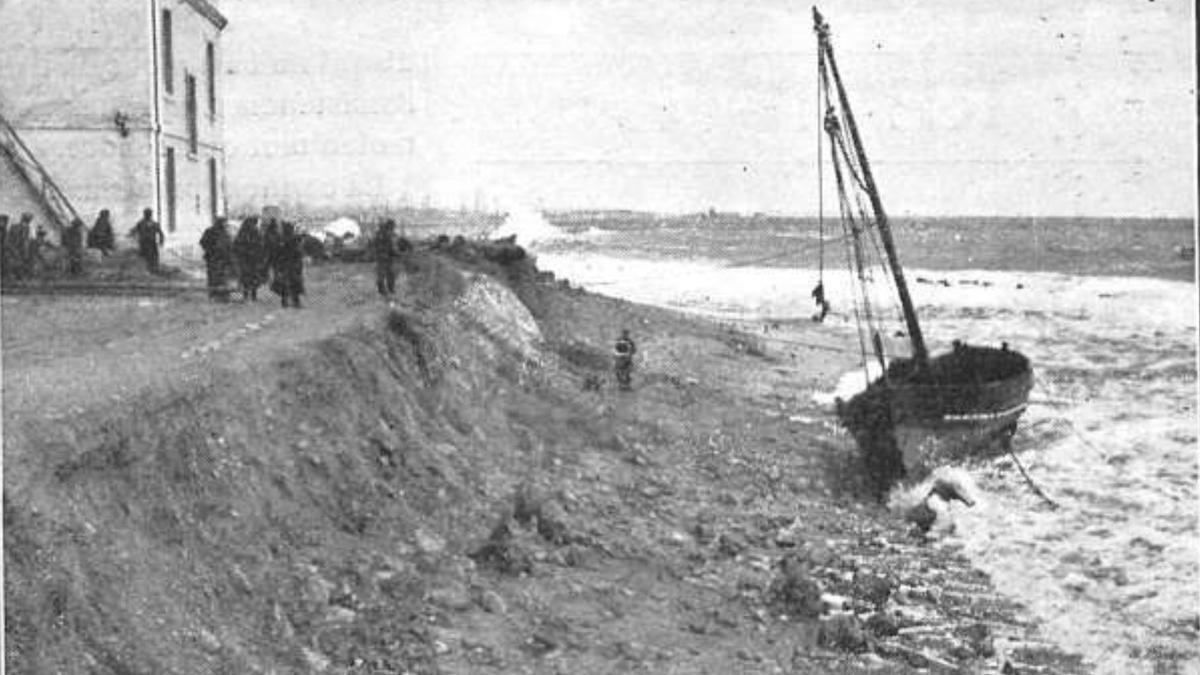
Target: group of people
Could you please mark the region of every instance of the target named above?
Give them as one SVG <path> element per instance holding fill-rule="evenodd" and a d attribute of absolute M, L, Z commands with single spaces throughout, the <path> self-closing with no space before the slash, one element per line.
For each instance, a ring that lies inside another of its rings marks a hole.
<path fill-rule="evenodd" d="M 44 264 L 42 252 L 46 244 L 46 231 L 39 225 L 34 232 L 32 227 L 33 215 L 25 212 L 17 222 L 10 224 L 8 214 L 0 214 L 0 260 L 2 264 L 3 280 L 22 280 L 35 275 Z"/>
<path fill-rule="evenodd" d="M 256 301 L 259 287 L 266 285 L 281 297 L 282 307 L 301 308 L 300 296 L 304 294 L 303 261 L 303 234 L 297 231 L 293 223 L 269 218 L 261 225 L 258 217 L 248 217 L 242 221 L 236 234 L 231 237 L 227 218 L 219 217 L 202 234 L 200 242 L 206 267 L 209 296 L 215 299 L 228 299 L 230 278 L 236 278 L 243 300 Z"/>
<path fill-rule="evenodd" d="M 304 294 L 304 236 L 291 222 L 268 218 L 248 217 L 242 220 L 235 235 L 231 236 L 227 219 L 219 216 L 202 234 L 200 242 L 206 267 L 208 293 L 212 299 L 227 300 L 230 294 L 229 280 L 235 278 L 244 301 L 256 301 L 259 288 L 265 285 L 280 296 L 283 307 L 301 308 L 300 296 Z M 31 234 L 33 215 L 26 213 L 10 227 L 8 215 L 0 214 L 0 255 L 4 279 L 21 280 L 35 274 L 47 242 L 45 229 L 39 225 Z M 105 258 L 116 249 L 110 211 L 101 211 L 93 227 L 89 231 L 78 217 L 62 233 L 61 242 L 66 254 L 66 273 L 73 276 L 81 274 L 84 247 L 97 249 Z M 399 262 L 413 248 L 406 238 L 397 234 L 395 220 L 387 219 L 380 223 L 369 245 L 375 264 L 377 292 L 385 298 L 394 295 Z M 165 237 L 151 209 L 144 209 L 142 218 L 128 234 L 137 241 L 139 256 L 144 259 L 150 271 L 157 272 L 159 267 L 159 249 Z M 614 347 L 614 371 L 620 389 L 629 391 L 636 347 L 627 330 L 623 330 Z M 819 286 L 813 293 L 819 304 L 824 298 Z"/>
<path fill-rule="evenodd" d="M 34 215 L 26 211 L 16 223 L 11 224 L 8 214 L 0 214 L 0 255 L 4 279 L 19 281 L 37 276 L 47 271 L 46 250 L 54 246 L 48 238 L 45 228 L 40 224 L 33 228 Z M 82 276 L 85 248 L 96 249 L 105 258 L 116 250 L 115 236 L 110 211 L 104 208 L 99 214 L 92 228 L 88 230 L 81 218 L 75 217 L 61 233 L 60 244 L 64 253 L 65 271 L 68 276 Z M 147 208 L 143 217 L 129 235 L 138 239 L 140 255 L 145 259 L 152 270 L 157 270 L 158 248 L 163 242 L 163 234 Z"/>

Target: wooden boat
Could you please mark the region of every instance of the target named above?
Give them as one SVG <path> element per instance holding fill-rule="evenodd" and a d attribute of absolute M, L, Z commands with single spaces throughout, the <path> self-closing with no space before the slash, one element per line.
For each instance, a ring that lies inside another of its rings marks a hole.
<path fill-rule="evenodd" d="M 1029 359 L 1005 345 L 994 347 L 955 343 L 951 352 L 930 357 L 886 217 L 834 57 L 829 28 L 817 8 L 812 9 L 818 41 L 819 99 L 824 99 L 824 130 L 829 142 L 847 242 L 852 251 L 851 266 L 860 282 L 868 280 L 865 241 L 879 239 L 885 259 L 881 262 L 894 286 L 907 331 L 899 333 L 911 343 L 910 355 L 886 358 L 880 326 L 872 326 L 872 314 L 865 312 L 868 326 L 861 336 L 864 361 L 877 360 L 883 373 L 864 390 L 847 401 L 837 400 L 838 420 L 851 432 L 864 456 L 868 471 L 882 488 L 902 478 L 918 480 L 940 465 L 1006 450 L 1027 404 L 1034 377 Z M 869 211 L 849 195 L 865 196 L 871 207 Z M 824 304 L 823 284 L 813 294 Z M 860 205 L 857 216 L 852 206 Z"/>

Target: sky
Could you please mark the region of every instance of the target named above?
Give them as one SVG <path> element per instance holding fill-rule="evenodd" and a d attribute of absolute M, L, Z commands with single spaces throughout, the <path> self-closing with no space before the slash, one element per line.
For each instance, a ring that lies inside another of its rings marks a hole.
<path fill-rule="evenodd" d="M 455 207 L 627 208 L 674 212 L 706 210 L 806 214 L 817 212 L 816 47 L 809 4 L 780 0 L 737 3 L 720 0 L 225 0 L 219 5 L 231 21 L 223 38 L 230 203 L 421 204 Z M 1191 3 L 1183 0 L 924 0 L 822 1 L 846 87 L 888 212 L 901 215 L 1192 216 L 1195 210 L 1196 129 L 1195 52 Z"/>

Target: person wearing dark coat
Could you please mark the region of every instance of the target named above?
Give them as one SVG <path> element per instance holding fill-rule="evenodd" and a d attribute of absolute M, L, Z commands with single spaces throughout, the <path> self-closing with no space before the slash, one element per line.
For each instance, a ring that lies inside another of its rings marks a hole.
<path fill-rule="evenodd" d="M 267 267 L 265 259 L 265 245 L 263 235 L 258 226 L 258 217 L 249 217 L 243 221 L 233 242 L 233 256 L 244 300 L 257 300 L 257 289 L 266 281 Z"/>
<path fill-rule="evenodd" d="M 297 233 L 293 224 L 285 221 L 280 228 L 278 246 L 273 259 L 274 278 L 271 284 L 272 291 L 281 296 L 282 307 L 300 308 L 300 295 L 304 294 L 302 235 Z"/>
<path fill-rule="evenodd" d="M 165 241 L 165 236 L 160 226 L 153 218 L 153 209 L 145 208 L 142 217 L 130 232 L 130 236 L 137 239 L 139 250 L 139 256 L 146 261 L 148 269 L 153 273 L 157 273 L 159 266 L 159 248 Z"/>
<path fill-rule="evenodd" d="M 6 237 L 4 266 L 13 279 L 21 280 L 29 276 L 31 265 L 30 257 L 31 239 L 30 225 L 34 216 L 30 213 L 23 213 L 19 221 L 9 227 Z"/>
<path fill-rule="evenodd" d="M 373 242 L 373 251 L 375 263 L 377 289 L 380 295 L 385 296 L 394 295 L 396 272 L 396 259 L 400 256 L 395 235 L 395 220 L 387 219 L 380 224 Z"/>
<path fill-rule="evenodd" d="M 280 237 L 280 226 L 278 221 L 274 218 L 268 218 L 263 227 L 263 238 L 264 250 L 262 274 L 264 280 L 272 280 L 275 267 L 275 259 L 277 256 L 281 242 Z"/>
<path fill-rule="evenodd" d="M 200 240 L 200 245 L 204 253 L 209 294 L 210 298 L 217 299 L 227 299 L 226 282 L 228 272 L 232 265 L 232 242 L 228 232 L 226 219 L 222 217 L 217 217 L 211 226 L 204 231 Z"/>
<path fill-rule="evenodd" d="M 40 223 L 36 229 L 35 235 L 29 245 L 27 258 L 30 271 L 35 274 L 40 274 L 45 270 L 46 264 L 44 253 L 47 249 L 53 247 L 51 243 L 47 238 L 47 231 Z"/>
<path fill-rule="evenodd" d="M 620 390 L 631 390 L 631 375 L 633 367 L 633 359 L 637 349 L 627 329 L 623 329 L 620 336 L 614 346 L 614 369 Z"/>
<path fill-rule="evenodd" d="M 83 270 L 83 256 L 85 233 L 86 228 L 82 220 L 76 216 L 72 221 L 69 227 L 64 230 L 62 237 L 62 242 L 66 255 L 66 273 L 70 276 L 79 276 Z"/>
<path fill-rule="evenodd" d="M 87 248 L 98 249 L 105 258 L 115 250 L 115 237 L 109 209 L 105 209 L 100 211 L 92 229 L 87 234 Z"/>

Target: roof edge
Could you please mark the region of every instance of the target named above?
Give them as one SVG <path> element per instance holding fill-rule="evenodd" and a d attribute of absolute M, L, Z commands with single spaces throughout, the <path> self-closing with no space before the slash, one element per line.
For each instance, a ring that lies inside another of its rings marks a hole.
<path fill-rule="evenodd" d="M 215 25 L 218 30 L 223 30 L 228 24 L 228 20 L 212 3 L 207 0 L 185 0 L 186 4 L 192 7 L 195 11 Z"/>

